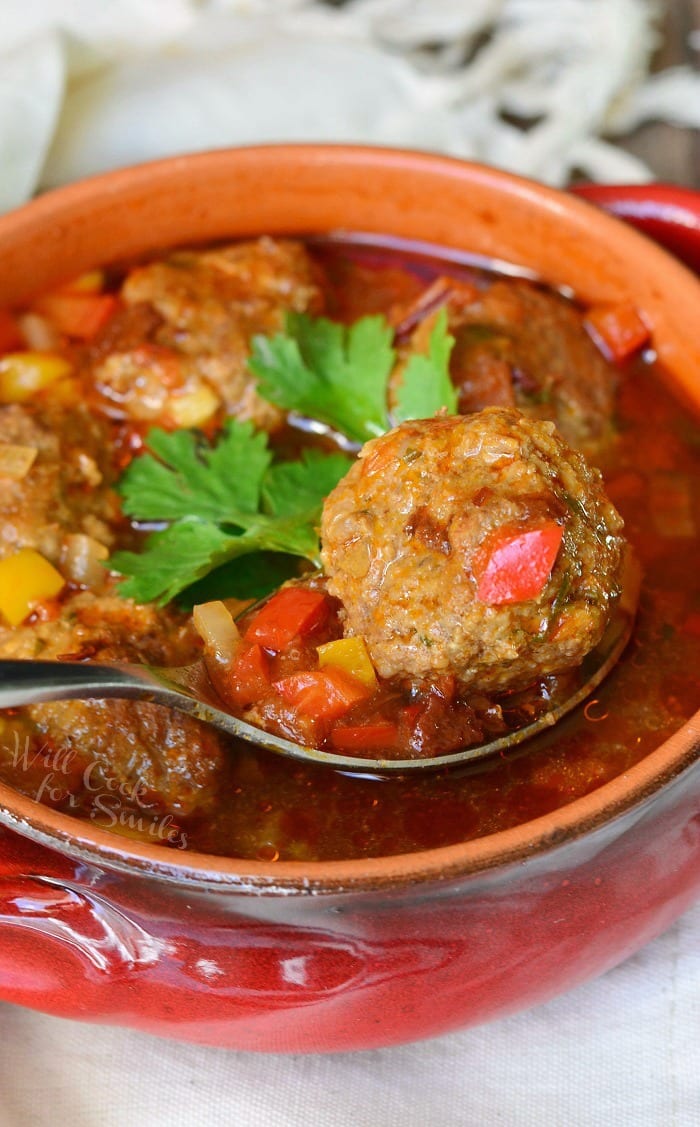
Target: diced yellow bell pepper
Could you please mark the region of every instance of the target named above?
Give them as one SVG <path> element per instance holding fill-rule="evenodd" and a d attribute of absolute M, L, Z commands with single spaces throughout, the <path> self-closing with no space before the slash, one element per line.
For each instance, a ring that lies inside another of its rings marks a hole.
<path fill-rule="evenodd" d="M 376 674 L 364 639 L 360 636 L 352 636 L 323 644 L 317 648 L 320 667 L 331 666 L 342 670 L 355 678 L 368 688 L 374 689 L 376 685 Z"/>
<path fill-rule="evenodd" d="M 72 369 L 70 361 L 60 355 L 48 352 L 32 351 L 25 351 L 5 354 L 0 360 L 0 403 L 20 403 L 28 401 L 38 392 L 68 375 Z"/>
<path fill-rule="evenodd" d="M 168 405 L 169 412 L 176 426 L 180 428 L 186 428 L 199 427 L 209 420 L 219 407 L 221 401 L 210 387 L 203 385 L 195 390 L 187 392 L 179 396 L 173 396 Z"/>
<path fill-rule="evenodd" d="M 61 406 L 72 407 L 79 403 L 84 397 L 84 392 L 80 380 L 73 377 L 58 379 L 51 387 L 51 391 L 50 396 L 52 404 L 57 404 Z"/>
<path fill-rule="evenodd" d="M 36 550 L 24 547 L 12 555 L 0 560 L 0 613 L 11 626 L 19 625 L 39 602 L 56 596 L 65 585 L 65 580 L 57 570 Z"/>
<path fill-rule="evenodd" d="M 97 293 L 102 291 L 105 279 L 104 272 L 99 269 L 94 269 L 81 274 L 62 286 L 58 287 L 59 291 Z"/>

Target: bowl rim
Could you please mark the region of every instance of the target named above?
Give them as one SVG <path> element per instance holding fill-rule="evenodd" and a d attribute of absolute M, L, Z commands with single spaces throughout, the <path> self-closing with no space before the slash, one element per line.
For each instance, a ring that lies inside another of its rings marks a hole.
<path fill-rule="evenodd" d="M 641 814 L 665 790 L 700 762 L 700 709 L 684 726 L 632 768 L 592 792 L 549 813 L 510 828 L 472 840 L 428 850 L 362 859 L 305 862 L 244 860 L 191 851 L 179 853 L 162 845 L 132 841 L 70 815 L 60 813 L 0 783 L 0 827 L 17 833 L 35 843 L 90 866 L 183 887 L 256 896 L 325 895 L 396 890 L 439 882 L 473 878 L 536 860 L 621 821 L 632 812 Z"/>
<path fill-rule="evenodd" d="M 637 806 L 641 809 L 700 759 L 700 710 L 669 738 L 627 771 L 592 792 L 548 814 L 484 837 L 424 851 L 343 861 L 247 861 L 191 851 L 178 852 L 160 845 L 132 841 L 68 814 L 59 813 L 0 782 L 0 825 L 54 851 L 99 867 L 181 885 L 258 895 L 326 894 L 392 888 L 470 876 L 539 857 L 619 819 Z M 286 144 L 223 149 L 167 158 L 115 170 L 55 189 L 0 218 L 0 255 L 5 240 L 12 242 L 23 229 L 34 228 L 101 196 L 113 201 L 125 188 L 161 186 L 170 179 L 201 175 L 210 168 L 230 168 L 242 162 L 264 163 L 310 161 L 316 168 L 392 169 L 475 181 L 567 219 L 570 223 L 596 227 L 598 235 L 649 260 L 649 269 L 658 268 L 700 293 L 700 284 L 691 272 L 645 236 L 581 198 L 495 168 L 431 153 L 362 145 Z M 690 189 L 678 189 L 687 200 Z"/>

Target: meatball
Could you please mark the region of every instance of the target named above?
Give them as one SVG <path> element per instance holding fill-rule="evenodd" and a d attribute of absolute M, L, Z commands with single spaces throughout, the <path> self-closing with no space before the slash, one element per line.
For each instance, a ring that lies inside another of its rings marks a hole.
<path fill-rule="evenodd" d="M 73 750 L 95 785 L 122 785 L 126 795 L 139 788 L 155 808 L 178 815 L 189 814 L 208 803 L 218 786 L 225 755 L 223 742 L 217 733 L 189 717 L 152 704 L 125 700 L 69 700 L 33 705 L 26 710 L 42 743 L 56 748 Z M 201 647 L 188 618 L 172 609 L 138 605 L 109 593 L 98 596 L 87 590 L 69 596 L 61 603 L 56 617 L 46 621 L 39 617 L 13 629 L 0 625 L 0 658 L 54 660 L 58 659 L 149 662 L 172 665 L 185 664 L 198 656 Z"/>
<path fill-rule="evenodd" d="M 488 398 L 484 401 L 480 393 L 485 381 L 501 385 L 506 372 L 513 397 L 512 403 L 532 416 L 554 420 L 564 438 L 578 449 L 591 450 L 610 436 L 615 405 L 616 373 L 590 338 L 583 324 L 583 316 L 570 301 L 526 282 L 498 281 L 466 311 L 462 324 L 455 330 L 456 343 L 452 360 L 453 374 L 460 389 L 460 408 L 464 412 L 490 405 L 508 405 L 503 400 Z"/>
<path fill-rule="evenodd" d="M 490 408 L 470 416 L 411 421 L 366 444 L 354 466 L 327 499 L 322 516 L 322 555 L 330 592 L 342 602 L 345 634 L 363 635 L 379 675 L 425 680 L 446 673 L 475 688 L 493 690 L 521 687 L 538 677 L 577 666 L 601 638 L 620 587 L 623 559 L 622 520 L 604 494 L 600 474 L 564 442 L 551 422 L 530 419 L 516 409 Z"/>
<path fill-rule="evenodd" d="M 87 355 L 87 375 L 98 394 L 99 405 L 110 415 L 169 426 L 199 426 L 220 409 L 270 430 L 281 423 L 282 413 L 257 395 L 254 378 L 246 367 L 253 335 L 280 332 L 286 310 L 318 312 L 323 303 L 316 267 L 301 243 L 264 238 L 200 252 L 182 251 L 132 270 L 120 290 L 125 307 L 117 314 Z"/>
<path fill-rule="evenodd" d="M 531 417 L 553 420 L 569 444 L 594 456 L 612 435 L 617 377 L 615 369 L 603 356 L 584 328 L 583 315 L 569 300 L 524 281 L 498 280 L 478 295 L 461 290 L 457 283 L 447 284 L 443 294 L 451 332 L 455 340 L 450 362 L 451 375 L 459 394 L 459 412 L 466 414 L 491 406 L 516 407 Z M 409 342 L 409 351 L 425 351 L 425 322 L 420 321 Z"/>
<path fill-rule="evenodd" d="M 25 547 L 35 548 L 55 564 L 60 563 L 69 535 L 82 534 L 109 548 L 113 539 L 109 524 L 117 517 L 117 501 L 108 484 L 109 470 L 102 452 L 106 441 L 104 431 L 82 406 L 67 410 L 12 404 L 0 407 L 0 445 L 18 446 L 34 453 L 34 460 L 25 476 L 19 479 L 0 478 L 0 559 Z"/>
<path fill-rule="evenodd" d="M 41 608 L 22 625 L 10 628 L 0 616 L 0 658 L 56 660 L 63 658 L 134 661 L 176 666 L 195 659 L 201 648 L 187 617 L 175 610 L 136 605 L 116 595 L 107 569 L 99 562 L 114 545 L 120 522 L 118 500 L 111 487 L 112 467 L 104 450 L 109 437 L 108 424 L 89 415 L 81 405 L 66 410 L 59 406 L 14 404 L 0 407 L 0 444 L 26 448 L 35 458 L 22 479 L 0 478 L 0 559 L 27 547 L 36 549 L 54 564 L 66 579 L 72 580 L 57 603 Z M 63 701 L 34 705 L 26 711 L 43 744 L 75 750 L 96 781 L 144 787 L 151 801 L 164 810 L 182 815 L 207 802 L 217 787 L 224 760 L 223 744 L 217 735 L 190 718 L 146 703 L 111 701 Z M 95 560 L 94 567 L 77 578 L 71 570 L 82 548 Z"/>

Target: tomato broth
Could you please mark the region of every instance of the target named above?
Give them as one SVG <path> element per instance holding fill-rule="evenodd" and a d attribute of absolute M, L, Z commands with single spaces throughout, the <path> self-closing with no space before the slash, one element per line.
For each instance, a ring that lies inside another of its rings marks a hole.
<path fill-rule="evenodd" d="M 584 796 L 630 768 L 679 728 L 700 704 L 700 473 L 700 425 L 667 389 L 650 344 L 645 350 L 617 362 L 615 410 L 609 433 L 592 455 L 603 472 L 607 493 L 625 521 L 625 533 L 643 567 L 641 597 L 633 638 L 618 664 L 590 700 L 553 728 L 513 750 L 476 765 L 391 778 L 292 761 L 232 739 L 226 742 L 226 753 L 195 807 L 171 811 L 150 792 L 109 779 L 109 771 L 91 775 L 89 762 L 20 712 L 0 716 L 0 777 L 26 794 L 119 832 L 173 847 L 256 860 L 327 860 L 372 857 L 429 849 L 494 833 L 547 813 Z M 447 276 L 478 294 L 493 281 L 491 273 L 465 259 L 461 264 L 404 248 L 310 241 L 309 253 L 324 278 L 327 316 L 349 323 L 366 314 L 389 314 L 399 336 L 411 333 L 415 308 L 426 288 Z M 276 434 L 276 449 L 288 456 L 307 446 L 323 450 L 335 449 L 332 435 L 315 433 L 292 416 Z M 146 438 L 147 426 L 113 420 L 114 447 L 126 463 Z M 118 271 L 107 280 L 101 309 L 92 308 L 91 316 L 108 318 L 123 275 Z M 139 546 L 145 529 L 116 517 L 119 546 Z M 84 345 L 59 335 L 62 353 L 73 358 Z M 55 610 L 49 599 L 32 616 L 49 622 Z M 100 330 L 91 323 L 83 338 Z M 462 404 L 462 410 L 478 409 L 480 405 Z M 473 333 L 468 347 L 480 347 Z M 173 631 L 181 630 L 178 610 Z"/>

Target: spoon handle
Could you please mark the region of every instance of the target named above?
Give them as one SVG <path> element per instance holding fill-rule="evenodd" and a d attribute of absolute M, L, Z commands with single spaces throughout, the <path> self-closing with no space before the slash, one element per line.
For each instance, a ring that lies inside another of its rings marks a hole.
<path fill-rule="evenodd" d="M 47 661 L 21 660 L 0 660 L 0 708 L 9 708 L 61 699 L 102 699 L 111 697 L 145 699 L 188 710 L 188 698 L 183 696 L 176 685 L 169 686 L 167 680 L 162 679 L 148 666 Z"/>

